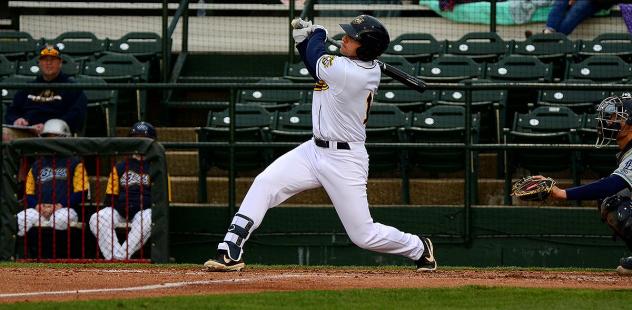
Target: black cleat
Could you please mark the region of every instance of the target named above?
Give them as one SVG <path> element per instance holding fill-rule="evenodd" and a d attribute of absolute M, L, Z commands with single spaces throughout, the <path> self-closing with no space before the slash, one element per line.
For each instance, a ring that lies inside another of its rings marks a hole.
<path fill-rule="evenodd" d="M 210 259 L 203 264 L 207 269 L 207 271 L 211 271 L 215 272 L 220 271 L 220 272 L 233 271 L 240 271 L 246 266 L 242 259 L 235 261 L 229 258 L 227 252 L 223 250 L 219 250 L 216 258 Z"/>
<path fill-rule="evenodd" d="M 424 245 L 424 251 L 420 259 L 415 262 L 417 267 L 417 271 L 433 271 L 437 269 L 437 263 L 434 256 L 434 251 L 432 243 L 430 239 L 424 237 L 420 237 L 420 238 Z"/>
<path fill-rule="evenodd" d="M 621 258 L 620 263 L 616 270 L 619 274 L 624 275 L 632 275 L 632 256 L 629 257 Z"/>

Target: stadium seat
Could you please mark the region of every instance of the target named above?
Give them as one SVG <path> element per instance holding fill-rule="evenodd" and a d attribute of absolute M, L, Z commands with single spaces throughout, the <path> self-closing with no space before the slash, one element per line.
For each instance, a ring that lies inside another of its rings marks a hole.
<path fill-rule="evenodd" d="M 116 136 L 117 114 L 118 90 L 95 90 L 87 89 L 83 91 L 86 95 L 88 103 L 88 108 L 100 108 L 103 112 L 105 116 L 105 122 L 108 136 L 112 137 Z M 107 85 L 106 81 L 98 77 L 94 77 L 82 75 L 79 75 L 73 78 L 77 82 L 75 83 L 86 84 Z"/>
<path fill-rule="evenodd" d="M 131 32 L 126 34 L 119 39 L 109 41 L 107 45 L 107 51 L 110 52 L 133 55 L 138 59 L 142 61 L 148 61 L 162 54 L 162 39 L 158 34 L 151 32 Z"/>
<path fill-rule="evenodd" d="M 12 61 L 11 61 L 4 56 L 0 54 L 0 79 L 13 75 L 16 73 L 16 63 Z"/>
<path fill-rule="evenodd" d="M 531 56 L 523 56 L 511 55 L 502 59 L 496 63 L 487 64 L 487 73 L 486 78 L 494 81 L 517 82 L 547 82 L 551 80 L 552 72 L 551 65 L 542 63 L 538 58 Z"/>
<path fill-rule="evenodd" d="M 258 104 L 270 111 L 281 110 L 287 110 L 292 106 L 303 102 L 307 92 L 303 89 L 275 89 L 265 88 L 267 89 L 253 87 L 255 88 L 238 89 L 237 94 L 237 103 L 251 103 Z M 268 80 L 264 80 L 259 83 L 268 83 Z M 290 83 L 292 82 L 288 81 L 286 82 Z"/>
<path fill-rule="evenodd" d="M 21 75 L 30 76 L 36 76 L 40 75 L 39 61 L 37 56 L 31 60 L 25 61 L 19 61 L 17 69 L 17 74 Z M 68 75 L 73 76 L 81 73 L 82 69 L 82 65 L 81 61 L 77 61 L 72 57 L 63 53 L 61 56 L 62 60 L 62 72 Z"/>
<path fill-rule="evenodd" d="M 442 41 L 437 41 L 430 33 L 404 33 L 392 40 L 385 54 L 390 55 L 397 55 L 402 56 L 412 63 L 419 62 L 429 62 L 434 58 L 444 53 L 445 43 Z"/>
<path fill-rule="evenodd" d="M 335 45 L 327 41 L 325 44 L 326 48 L 325 49 L 328 54 L 335 55 L 339 55 L 339 48 Z M 332 39 L 339 42 L 345 34 L 346 33 L 339 33 L 335 35 L 330 38 Z"/>
<path fill-rule="evenodd" d="M 538 101 L 536 102 L 536 106 L 562 106 L 570 108 L 577 114 L 594 112 L 595 106 L 605 98 L 609 96 L 609 92 L 601 90 L 577 90 L 561 89 L 559 90 L 540 90 L 538 96 Z M 574 83 L 589 84 L 594 82 L 587 80 L 576 80 L 572 79 L 563 81 L 563 83 Z"/>
<path fill-rule="evenodd" d="M 366 124 L 366 143 L 397 143 L 403 141 L 403 129 L 410 124 L 409 116 L 394 106 L 386 104 L 371 104 L 370 110 Z M 403 159 L 403 151 L 393 148 L 369 148 L 368 150 L 370 161 L 370 173 L 382 171 L 392 171 L 398 167 L 403 168 L 400 164 Z"/>
<path fill-rule="evenodd" d="M 102 78 L 107 82 L 146 82 L 148 79 L 148 64 L 140 62 L 133 55 L 119 54 L 107 54 L 94 61 L 87 62 L 84 66 L 83 74 Z M 146 112 L 147 90 L 136 90 L 137 120 L 144 120 Z"/>
<path fill-rule="evenodd" d="M 411 127 L 405 129 L 407 142 L 414 143 L 465 143 L 466 134 L 465 125 L 465 108 L 461 106 L 434 106 L 421 113 L 413 113 Z M 458 148 L 432 148 L 430 149 L 424 148 L 412 149 L 408 151 L 408 161 L 412 168 L 417 168 L 426 171 L 435 176 L 439 173 L 445 173 L 463 171 L 465 167 L 465 153 L 464 149 Z M 471 143 L 477 143 L 479 139 L 480 119 L 480 113 L 473 113 L 471 125 Z M 473 164 L 474 170 L 472 175 L 476 178 L 477 174 L 477 157 L 475 152 L 473 158 Z M 476 201 L 476 189 L 472 188 L 472 198 Z"/>
<path fill-rule="evenodd" d="M 616 150 L 605 148 L 597 148 L 590 150 L 581 150 L 581 157 L 582 167 L 597 173 L 601 177 L 605 177 L 611 174 L 617 168 L 616 157 L 618 150 Z M 582 144 L 595 144 L 597 138 L 596 119 L 597 114 L 583 114 L 583 124 L 579 131 L 580 140 Z"/>
<path fill-rule="evenodd" d="M 481 125 L 480 132 L 481 139 L 485 142 L 497 142 L 501 141 L 502 129 L 505 124 L 506 115 L 505 114 L 508 94 L 506 89 L 501 89 L 497 90 L 476 90 L 472 91 L 471 113 L 480 113 L 480 121 Z M 442 90 L 439 94 L 437 99 L 432 105 L 465 106 L 465 89 L 460 90 Z M 474 80 L 473 83 L 487 83 L 491 81 L 486 80 Z"/>
<path fill-rule="evenodd" d="M 420 64 L 420 68 L 418 74 L 419 77 L 430 82 L 456 82 L 468 79 L 475 79 L 483 77 L 484 71 L 484 65 L 474 62 L 471 58 L 464 56 L 442 56 L 435 59 L 430 63 L 424 63 Z"/>
<path fill-rule="evenodd" d="M 273 121 L 273 115 L 260 106 L 249 104 L 237 104 L 235 108 L 236 127 L 235 134 L 235 142 L 262 142 L 269 141 L 268 135 Z M 224 170 L 229 170 L 229 149 L 221 147 L 199 149 L 199 202 L 205 202 L 206 196 L 206 174 L 209 168 L 214 166 Z M 209 112 L 207 127 L 198 129 L 198 142 L 229 142 L 229 128 L 231 120 L 229 116 L 229 109 L 219 112 Z M 270 162 L 270 152 L 264 149 L 256 148 L 237 148 L 235 152 L 235 171 L 249 171 L 262 168 Z"/>
<path fill-rule="evenodd" d="M 294 64 L 290 64 L 286 62 L 285 65 L 283 78 L 296 82 L 314 82 L 314 78 L 310 74 L 303 62 L 299 62 Z"/>
<path fill-rule="evenodd" d="M 4 88 L 0 90 L 1 98 L 3 106 L 7 106 L 11 104 L 14 96 L 18 89 L 6 89 Z M 15 75 L 10 76 L 1 81 L 4 83 L 11 84 L 24 83 L 28 83 L 34 80 L 34 78 L 25 76 Z"/>
<path fill-rule="evenodd" d="M 408 61 L 405 57 L 397 55 L 381 55 L 378 59 L 385 63 L 397 68 L 407 73 L 412 75 L 416 75 L 417 70 L 416 66 Z M 381 76 L 383 81 L 385 77 L 390 79 L 391 78 L 384 74 Z"/>
<path fill-rule="evenodd" d="M 270 137 L 273 142 L 294 142 L 301 143 L 310 139 L 313 135 L 312 128 L 312 104 L 304 103 L 294 106 L 291 110 L 284 112 L 278 112 L 276 118 L 276 126 L 270 132 Z M 275 148 L 273 157 L 276 158 L 293 148 Z"/>
<path fill-rule="evenodd" d="M 25 60 L 34 55 L 35 52 L 38 46 L 38 41 L 33 39 L 30 33 L 18 31 L 0 31 L 0 55 L 4 56 L 12 60 Z"/>
<path fill-rule="evenodd" d="M 531 36 L 524 41 L 519 41 L 514 43 L 511 55 L 534 56 L 544 62 L 547 62 L 554 59 L 564 59 L 573 55 L 575 51 L 575 48 L 572 41 L 568 39 L 568 37 L 561 33 L 538 33 Z"/>
<path fill-rule="evenodd" d="M 619 56 L 592 56 L 579 63 L 571 63 L 567 71 L 566 79 L 587 79 L 592 81 L 605 83 L 609 82 L 616 83 L 620 83 L 629 81 L 632 74 L 632 65 L 625 63 Z"/>
<path fill-rule="evenodd" d="M 432 103 L 436 98 L 437 94 L 437 90 L 427 90 L 422 93 L 412 89 L 405 88 L 401 89 L 390 89 L 378 90 L 373 99 L 373 103 L 388 104 L 398 107 L 402 112 L 420 111 L 424 110 L 426 106 Z"/>
<path fill-rule="evenodd" d="M 578 143 L 577 130 L 582 126 L 583 118 L 574 113 L 571 109 L 564 107 L 539 107 L 526 114 L 516 113 L 511 131 L 505 128 L 504 137 L 504 143 L 551 144 L 567 144 Z M 545 172 L 557 172 L 569 169 L 575 185 L 579 185 L 578 160 L 577 151 L 561 150 L 553 151 L 549 149 L 524 151 L 526 150 L 507 150 L 505 181 L 505 204 L 511 204 L 510 191 L 513 171 L 519 167 L 528 170 L 531 176 Z"/>
<path fill-rule="evenodd" d="M 632 61 L 632 34 L 625 32 L 627 33 L 604 33 L 599 35 L 592 40 L 588 41 L 583 41 L 578 42 L 577 53 L 579 57 L 584 58 L 597 55 L 607 55 L 618 56 L 628 63 Z"/>
<path fill-rule="evenodd" d="M 465 56 L 469 57 L 477 62 L 495 62 L 500 58 L 507 54 L 511 47 L 510 42 L 506 42 L 497 34 L 493 32 L 472 32 L 466 34 L 457 41 L 447 41 L 446 54 L 453 55 Z"/>
<path fill-rule="evenodd" d="M 106 40 L 98 39 L 94 33 L 85 31 L 72 31 L 68 32 L 64 32 L 49 42 L 58 47 L 61 53 L 69 55 L 82 60 L 96 57 L 106 50 Z"/>

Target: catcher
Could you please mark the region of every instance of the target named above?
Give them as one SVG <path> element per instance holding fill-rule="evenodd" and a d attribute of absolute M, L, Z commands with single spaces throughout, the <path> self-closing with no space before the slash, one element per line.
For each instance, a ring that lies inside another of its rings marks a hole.
<path fill-rule="evenodd" d="M 585 185 L 564 189 L 558 188 L 552 179 L 541 176 L 528 177 L 518 181 L 513 186 L 512 195 L 524 200 L 539 201 L 545 200 L 549 197 L 558 200 L 601 200 L 599 207 L 601 218 L 626 244 L 632 251 L 632 206 L 630 189 L 632 189 L 632 97 L 629 93 L 625 93 L 621 96 L 608 97 L 597 106 L 597 128 L 598 136 L 595 146 L 598 148 L 615 142 L 621 151 L 617 155 L 618 168 L 610 176 Z M 617 271 L 621 274 L 632 274 L 632 256 L 621 259 Z"/>

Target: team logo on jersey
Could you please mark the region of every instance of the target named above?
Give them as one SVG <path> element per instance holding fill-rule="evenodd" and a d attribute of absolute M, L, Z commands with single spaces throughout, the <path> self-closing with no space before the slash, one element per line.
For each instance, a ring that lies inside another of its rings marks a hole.
<path fill-rule="evenodd" d="M 632 159 L 628 160 L 627 160 L 623 168 L 621 169 L 625 172 L 628 173 L 632 171 Z"/>
<path fill-rule="evenodd" d="M 38 177 L 38 181 L 42 183 L 44 183 L 50 181 L 54 178 L 57 180 L 66 180 L 67 178 L 67 172 L 66 168 L 56 168 L 54 173 L 53 174 L 53 169 L 50 167 L 46 167 L 41 169 Z"/>
<path fill-rule="evenodd" d="M 134 171 L 126 171 L 121 177 L 119 182 L 122 187 L 129 186 L 140 185 L 141 183 L 145 186 L 148 186 L 150 182 L 149 181 L 149 175 L 145 174 L 143 174 L 141 179 L 141 175 Z"/>
<path fill-rule="evenodd" d="M 328 68 L 329 67 L 334 64 L 333 63 L 335 58 L 335 56 L 334 56 L 328 55 L 330 56 L 323 57 L 321 61 L 324 68 Z"/>
<path fill-rule="evenodd" d="M 322 80 L 319 80 L 314 86 L 314 91 L 321 91 L 326 90 L 330 87 Z"/>

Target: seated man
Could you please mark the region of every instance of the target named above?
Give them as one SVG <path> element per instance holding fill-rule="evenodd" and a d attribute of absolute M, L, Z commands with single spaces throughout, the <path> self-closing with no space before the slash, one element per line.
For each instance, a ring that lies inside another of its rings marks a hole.
<path fill-rule="evenodd" d="M 18 236 L 24 236 L 33 226 L 48 222 L 53 227 L 58 230 L 66 230 L 69 224 L 78 220 L 77 212 L 73 209 L 88 197 L 89 185 L 87 174 L 79 158 L 73 157 L 44 156 L 36 159 L 27 174 L 25 190 L 28 207 L 17 214 Z M 70 129 L 64 121 L 59 119 L 51 119 L 44 124 L 41 134 L 48 137 L 70 137 Z"/>
<path fill-rule="evenodd" d="M 80 90 L 64 89 L 29 89 L 18 91 L 15 95 L 12 103 L 7 109 L 4 122 L 8 126 L 3 126 L 3 141 L 9 141 L 16 138 L 37 136 L 42 132 L 45 122 L 50 119 L 61 119 L 67 123 L 71 133 L 78 133 L 83 126 L 86 116 L 87 98 L 84 92 Z M 39 52 L 39 66 L 41 74 L 32 83 L 40 84 L 55 83 L 74 83 L 67 75 L 62 72 L 62 61 L 59 50 L 54 46 L 48 45 Z"/>
<path fill-rule="evenodd" d="M 150 166 L 148 162 L 143 160 L 139 155 L 133 155 L 128 158 L 118 162 L 109 174 L 104 205 L 109 205 L 91 216 L 89 223 L 91 231 L 97 238 L 100 251 L 106 259 L 114 259 L 119 260 L 128 259 L 146 243 L 151 234 L 152 219 L 151 200 L 151 181 L 149 177 Z M 157 138 L 156 132 L 153 126 L 146 122 L 138 122 L 131 127 L 128 137 L 144 137 L 153 139 Z M 126 241 L 120 244 L 117 239 L 115 229 L 118 224 L 127 222 L 131 221 Z"/>

